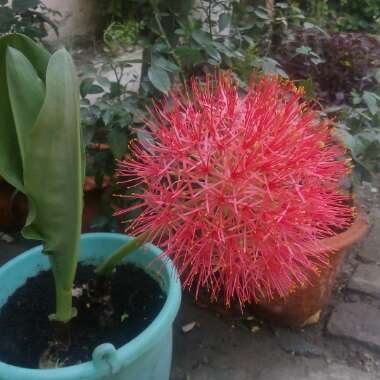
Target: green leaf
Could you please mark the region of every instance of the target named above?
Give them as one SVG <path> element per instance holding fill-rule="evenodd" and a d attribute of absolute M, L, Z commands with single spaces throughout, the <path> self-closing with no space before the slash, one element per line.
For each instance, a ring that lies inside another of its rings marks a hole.
<path fill-rule="evenodd" d="M 308 22 L 304 22 L 303 27 L 304 25 L 304 29 L 306 29 L 306 30 L 315 28 L 315 25 L 312 23 Z"/>
<path fill-rule="evenodd" d="M 379 107 L 377 105 L 377 98 L 376 94 L 366 91 L 364 91 L 362 98 L 365 103 L 367 106 L 371 114 L 374 115 L 379 111 Z"/>
<path fill-rule="evenodd" d="M 190 47 L 186 46 L 182 46 L 175 49 L 176 54 L 180 57 L 182 63 L 186 65 L 196 65 L 202 62 L 202 55 L 199 48 Z"/>
<path fill-rule="evenodd" d="M 17 12 L 20 12 L 28 10 L 28 9 L 37 7 L 40 3 L 40 0 L 13 0 L 12 4 L 12 8 Z"/>
<path fill-rule="evenodd" d="M 111 84 L 110 80 L 106 77 L 102 76 L 98 76 L 96 79 L 99 84 L 100 85 L 104 87 L 109 88 Z"/>
<path fill-rule="evenodd" d="M 57 289 L 57 308 L 55 318 L 64 322 L 72 318 L 72 312 L 66 303 L 71 302 L 71 288 L 75 275 L 79 251 L 79 241 L 81 230 L 81 220 L 83 204 L 83 186 L 85 169 L 80 120 L 78 80 L 73 62 L 67 50 L 62 49 L 53 54 L 49 62 L 46 74 L 46 94 L 41 110 L 30 134 L 24 173 L 25 190 L 30 201 L 31 209 L 26 225 L 23 230 L 24 236 L 33 239 L 40 239 L 44 241 L 44 252 L 50 256 Z"/>
<path fill-rule="evenodd" d="M 120 83 L 116 82 L 111 82 L 110 89 L 110 94 L 112 98 L 119 96 L 122 94 L 122 85 Z"/>
<path fill-rule="evenodd" d="M 207 46 L 205 49 L 206 53 L 218 64 L 220 63 L 222 58 L 218 50 L 213 46 Z"/>
<path fill-rule="evenodd" d="M 303 55 L 309 55 L 312 51 L 312 49 L 310 47 L 302 45 L 303 46 L 301 46 L 296 49 L 296 53 Z"/>
<path fill-rule="evenodd" d="M 143 147 L 149 151 L 150 151 L 153 143 L 154 143 L 154 139 L 150 132 L 144 128 L 138 128 L 136 131 L 137 137 L 139 141 L 139 143 L 141 143 Z"/>
<path fill-rule="evenodd" d="M 194 29 L 191 34 L 194 41 L 196 42 L 204 48 L 209 46 L 212 45 L 212 40 L 209 34 L 206 32 L 200 29 Z"/>
<path fill-rule="evenodd" d="M 27 157 L 27 151 L 29 143 L 29 135 L 39 113 L 43 103 L 45 90 L 43 81 L 39 77 L 35 69 L 25 56 L 16 49 L 9 47 L 6 53 L 6 63 L 7 83 L 9 83 L 9 95 L 19 146 L 21 158 L 24 168 Z"/>
<path fill-rule="evenodd" d="M 162 92 L 162 93 L 167 94 L 170 89 L 171 85 L 170 77 L 168 75 L 166 71 L 161 68 L 157 66 L 151 66 L 148 71 L 148 77 L 151 82 L 155 88 Z"/>
<path fill-rule="evenodd" d="M 107 126 L 109 124 L 110 124 L 113 119 L 113 112 L 109 109 L 107 109 L 102 115 L 102 119 L 103 123 Z"/>
<path fill-rule="evenodd" d="M 88 90 L 88 94 L 100 94 L 104 92 L 104 91 L 103 87 L 99 86 L 101 85 L 93 84 Z"/>
<path fill-rule="evenodd" d="M 254 11 L 255 15 L 259 18 L 265 20 L 269 20 L 271 19 L 267 12 L 257 9 L 255 10 Z"/>
<path fill-rule="evenodd" d="M 54 318 L 61 322 L 68 322 L 73 316 L 71 289 L 78 259 L 85 170 L 80 121 L 78 81 L 71 57 L 65 50 L 60 50 L 52 56 L 29 39 L 19 35 L 10 35 L 0 38 L 0 101 L 2 106 L 0 109 L 1 133 L 4 139 L 0 139 L 0 174 L 6 178 L 14 180 L 14 184 L 25 193 L 29 202 L 29 213 L 23 232 L 24 236 L 31 239 L 42 240 L 45 253 L 50 257 L 56 288 L 56 312 Z M 12 166 L 6 163 L 12 162 Z"/>
<path fill-rule="evenodd" d="M 352 93 L 352 101 L 353 105 L 359 105 L 361 103 L 362 99 L 362 98 L 358 92 L 354 91 Z"/>
<path fill-rule="evenodd" d="M 281 3 L 276 3 L 276 5 L 275 3 L 276 7 L 283 9 L 287 9 L 289 7 L 287 3 L 279 2 Z"/>
<path fill-rule="evenodd" d="M 224 14 L 221 14 L 218 21 L 219 29 L 221 31 L 223 31 L 226 27 L 230 25 L 231 21 L 231 14 L 227 13 L 222 13 Z"/>
<path fill-rule="evenodd" d="M 180 68 L 174 63 L 170 61 L 162 56 L 154 56 L 152 60 L 152 65 L 157 66 L 169 72 L 176 72 L 180 71 Z"/>
<path fill-rule="evenodd" d="M 118 129 L 114 128 L 108 133 L 107 139 L 111 150 L 113 154 L 116 159 L 122 159 L 126 152 L 128 147 L 128 137 L 126 133 Z"/>
<path fill-rule="evenodd" d="M 303 25 L 305 30 L 314 29 L 318 30 L 319 31 L 327 37 L 329 37 L 329 34 L 323 29 L 317 25 L 314 24 L 309 22 L 304 22 L 304 24 Z"/>
<path fill-rule="evenodd" d="M 104 90 L 101 86 L 93 84 L 94 83 L 94 79 L 90 78 L 86 78 L 81 82 L 80 89 L 80 93 L 83 98 L 90 94 L 97 94 L 102 93 L 105 91 Z"/>
<path fill-rule="evenodd" d="M 315 85 L 311 78 L 309 78 L 305 80 L 300 80 L 299 83 L 304 88 L 305 92 L 305 97 L 310 100 L 314 99 L 315 97 Z M 325 111 L 326 113 L 326 110 Z"/>
<path fill-rule="evenodd" d="M 253 63 L 254 66 L 260 68 L 265 74 L 272 73 L 277 74 L 283 77 L 284 78 L 288 78 L 288 77 L 287 73 L 283 70 L 281 68 L 278 62 L 275 60 L 271 58 L 267 57 L 261 57 L 256 59 L 255 59 Z"/>
<path fill-rule="evenodd" d="M 22 159 L 12 113 L 7 86 L 5 85 L 6 81 L 6 51 L 7 47 L 12 47 L 23 53 L 33 66 L 41 79 L 45 78 L 45 73 L 50 55 L 47 51 L 27 37 L 19 34 L 11 34 L 0 37 L 0 175 L 19 190 L 24 192 Z M 25 88 L 29 88 L 29 84 L 25 84 Z"/>

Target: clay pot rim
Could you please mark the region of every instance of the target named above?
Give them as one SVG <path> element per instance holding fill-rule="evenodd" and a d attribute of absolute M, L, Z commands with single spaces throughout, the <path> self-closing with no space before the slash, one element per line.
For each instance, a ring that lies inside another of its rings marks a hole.
<path fill-rule="evenodd" d="M 347 248 L 364 237 L 368 231 L 369 227 L 368 215 L 360 205 L 356 205 L 357 215 L 350 227 L 346 230 L 334 236 L 320 240 L 324 251 L 338 251 L 343 250 Z"/>

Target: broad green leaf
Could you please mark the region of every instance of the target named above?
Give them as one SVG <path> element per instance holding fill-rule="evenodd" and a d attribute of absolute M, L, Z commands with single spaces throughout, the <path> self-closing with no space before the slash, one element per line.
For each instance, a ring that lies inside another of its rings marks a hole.
<path fill-rule="evenodd" d="M 6 51 L 7 47 L 12 47 L 23 53 L 33 66 L 41 79 L 45 79 L 45 73 L 50 54 L 43 48 L 24 35 L 12 34 L 6 35 L 0 38 L 0 130 L 0 175 L 19 190 L 24 192 L 23 180 L 22 161 L 19 145 L 7 88 L 4 84 L 6 83 Z M 28 88 L 29 84 L 25 84 L 25 88 Z"/>
<path fill-rule="evenodd" d="M 89 88 L 93 85 L 94 79 L 92 78 L 86 78 L 84 79 L 83 79 L 80 85 L 80 94 L 83 98 L 87 96 L 89 93 Z"/>
<path fill-rule="evenodd" d="M 207 46 L 205 49 L 206 53 L 217 63 L 215 64 L 219 64 L 222 58 L 218 50 L 213 46 Z"/>
<path fill-rule="evenodd" d="M 99 84 L 99 85 L 104 87 L 109 88 L 111 84 L 111 81 L 106 77 L 102 76 L 98 76 L 96 79 Z"/>
<path fill-rule="evenodd" d="M 254 11 L 255 15 L 259 18 L 265 20 L 270 20 L 270 17 L 266 11 L 263 11 L 258 9 Z"/>
<path fill-rule="evenodd" d="M 83 201 L 83 186 L 85 170 L 80 120 L 78 81 L 71 57 L 65 50 L 60 50 L 52 56 L 46 51 L 27 38 L 19 35 L 10 35 L 0 38 L 0 122 L 0 152 L 0 174 L 26 194 L 29 202 L 29 213 L 23 232 L 25 237 L 43 241 L 44 253 L 50 256 L 55 280 L 57 303 L 55 317 L 58 321 L 65 322 L 73 317 L 71 288 L 74 279 L 79 251 L 79 242 Z"/>
<path fill-rule="evenodd" d="M 102 115 L 101 117 L 103 122 L 106 126 L 112 122 L 113 118 L 113 112 L 109 109 L 107 109 Z"/>
<path fill-rule="evenodd" d="M 26 235 L 33 235 L 33 231 L 39 231 L 39 234 L 47 228 L 48 232 L 44 233 L 43 239 L 48 243 L 51 236 L 58 235 L 64 235 L 63 231 L 72 228 L 78 229 L 74 222 L 72 226 L 62 226 L 62 231 L 58 234 L 56 226 L 67 219 L 69 215 L 78 222 L 78 214 L 81 210 L 82 200 L 80 195 L 83 180 L 81 135 L 80 126 L 79 98 L 77 88 L 77 80 L 74 67 L 71 58 L 65 50 L 60 50 L 51 57 L 47 70 L 46 79 L 46 93 L 43 105 L 29 137 L 30 142 L 27 151 L 28 159 L 25 164 L 24 172 L 26 193 L 32 200 L 37 212 L 34 220 L 30 220 L 24 231 Z M 44 248 L 48 252 L 54 252 L 54 243 Z"/>
<path fill-rule="evenodd" d="M 343 141 L 346 146 L 352 151 L 355 151 L 356 142 L 352 134 L 347 131 L 346 129 L 341 128 L 335 132 Z"/>
<path fill-rule="evenodd" d="M 309 22 L 304 22 L 304 24 L 303 25 L 305 30 L 314 29 L 318 30 L 319 31 L 325 35 L 327 37 L 329 37 L 329 34 L 323 29 L 317 25 L 314 24 Z"/>
<path fill-rule="evenodd" d="M 276 5 L 275 3 L 276 7 L 283 9 L 287 9 L 289 7 L 287 3 L 279 2 L 281 3 L 276 3 Z"/>
<path fill-rule="evenodd" d="M 29 144 L 29 138 L 32 127 L 36 120 L 42 106 L 44 98 L 44 84 L 38 75 L 32 64 L 28 61 L 26 57 L 16 49 L 9 47 L 6 53 L 6 68 L 10 102 L 12 110 L 20 152 L 23 167 L 25 167 L 26 154 L 26 150 Z"/>
<path fill-rule="evenodd" d="M 287 73 L 283 70 L 282 70 L 277 61 L 271 58 L 267 57 L 261 57 L 254 60 L 253 65 L 263 70 L 264 73 L 269 74 L 277 74 L 285 78 L 289 78 L 288 77 Z"/>
<path fill-rule="evenodd" d="M 296 49 L 296 53 L 304 55 L 309 55 L 312 51 L 312 50 L 309 46 L 305 46 L 303 45 L 301 46 Z"/>
<path fill-rule="evenodd" d="M 311 78 L 307 78 L 309 79 L 301 80 L 299 81 L 299 85 L 301 85 L 304 89 L 305 93 L 305 97 L 310 100 L 314 99 L 315 97 L 315 85 Z"/>
<path fill-rule="evenodd" d="M 175 49 L 176 54 L 180 57 L 182 64 L 187 65 L 194 65 L 198 64 L 203 61 L 202 60 L 202 56 L 199 48 L 190 47 L 186 46 L 182 46 Z"/>
<path fill-rule="evenodd" d="M 176 72 L 180 71 L 180 68 L 174 63 L 170 61 L 162 56 L 154 56 L 152 61 L 152 65 L 157 66 L 169 72 Z"/>
<path fill-rule="evenodd" d="M 127 150 L 128 144 L 128 137 L 125 131 L 124 132 L 118 129 L 114 128 L 108 133 L 107 139 L 111 150 L 113 154 L 116 159 L 122 159 L 125 154 Z"/>
<path fill-rule="evenodd" d="M 379 107 L 377 105 L 377 98 L 376 94 L 366 91 L 364 91 L 362 98 L 363 100 L 366 104 L 371 114 L 374 115 L 379 111 Z"/>
<path fill-rule="evenodd" d="M 353 105 L 359 105 L 361 103 L 362 99 L 361 95 L 358 92 L 354 91 L 350 94 L 352 94 L 352 99 Z"/>
<path fill-rule="evenodd" d="M 94 84 L 95 79 L 91 78 L 86 78 L 81 82 L 80 87 L 80 93 L 83 98 L 90 94 L 99 94 L 104 92 L 104 90 L 101 86 Z"/>
<path fill-rule="evenodd" d="M 153 142 L 154 144 L 154 139 L 151 134 L 147 129 L 143 128 L 138 128 L 136 131 L 137 136 L 138 140 L 146 150 L 151 151 L 152 147 Z"/>
<path fill-rule="evenodd" d="M 206 32 L 200 29 L 194 29 L 192 32 L 192 37 L 194 41 L 195 41 L 204 48 L 209 46 L 212 45 L 212 40 L 209 34 Z"/>
<path fill-rule="evenodd" d="M 31 202 L 31 211 L 26 225 L 22 233 L 28 238 L 44 240 L 44 252 L 50 256 L 57 289 L 64 296 L 57 300 L 58 304 L 57 313 L 60 314 L 60 302 L 71 295 L 71 289 L 75 274 L 79 251 L 79 239 L 81 231 L 81 219 L 83 203 L 84 159 L 83 147 L 81 143 L 81 133 L 78 82 L 73 61 L 67 51 L 63 49 L 55 53 L 50 59 L 46 74 L 46 94 L 42 108 L 31 132 L 24 172 L 25 190 Z M 73 315 L 56 315 L 58 320 L 70 319 Z"/>
<path fill-rule="evenodd" d="M 159 67 L 154 65 L 149 68 L 148 73 L 148 77 L 151 82 L 155 88 L 164 93 L 167 94 L 170 89 L 171 85 L 170 77 L 169 76 L 166 71 Z"/>

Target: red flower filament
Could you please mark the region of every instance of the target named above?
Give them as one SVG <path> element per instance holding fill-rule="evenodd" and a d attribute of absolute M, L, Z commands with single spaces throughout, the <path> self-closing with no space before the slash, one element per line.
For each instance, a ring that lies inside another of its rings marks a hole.
<path fill-rule="evenodd" d="M 330 131 L 330 121 L 323 119 L 302 100 L 302 94 L 290 82 L 285 83 L 274 77 L 267 77 L 252 85 L 247 95 L 241 96 L 231 79 L 221 77 L 208 78 L 205 83 L 192 81 L 191 99 L 172 92 L 170 108 L 164 105 L 154 107 L 146 127 L 152 136 L 152 140 L 133 144 L 131 158 L 119 164 L 118 174 L 124 184 L 142 187 L 145 191 L 132 195 L 141 202 L 118 213 L 123 214 L 141 206 L 141 214 L 132 222 L 128 231 L 136 235 L 149 231 L 155 234 L 154 242 L 164 249 L 166 255 L 172 258 L 181 276 L 184 287 L 195 286 L 196 291 L 205 286 L 214 298 L 222 296 L 227 306 L 235 298 L 242 304 L 263 299 L 271 299 L 274 295 L 285 296 L 295 287 L 307 282 L 310 274 L 328 263 L 328 258 L 322 247 L 322 238 L 334 235 L 335 230 L 347 227 L 351 219 L 352 210 L 347 204 L 347 197 L 339 191 L 339 181 L 349 170 L 348 160 L 343 160 L 344 149 L 333 141 Z"/>

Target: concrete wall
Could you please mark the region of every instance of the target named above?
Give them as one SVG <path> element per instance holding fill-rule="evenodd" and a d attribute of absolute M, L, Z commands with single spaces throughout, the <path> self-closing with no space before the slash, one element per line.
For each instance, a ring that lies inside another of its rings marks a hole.
<path fill-rule="evenodd" d="M 42 0 L 48 7 L 61 13 L 61 17 L 55 17 L 56 21 L 59 27 L 59 40 L 66 40 L 75 37 L 84 37 L 91 38 L 92 35 L 95 36 L 97 31 L 102 28 L 102 16 L 99 7 L 100 0 Z M 225 12 L 222 7 L 215 7 L 214 9 L 213 20 L 218 20 L 220 14 Z M 53 42 L 57 40 L 55 33 L 51 32 L 48 39 L 49 41 Z M 195 4 L 195 8 L 204 2 L 201 0 L 196 0 Z M 221 34 L 229 34 L 229 28 L 226 28 Z M 199 10 L 195 12 L 202 17 L 206 17 Z M 230 0 L 225 0 L 226 4 L 230 3 Z"/>
<path fill-rule="evenodd" d="M 46 6 L 61 13 L 61 16 L 53 17 L 57 23 L 59 28 L 59 40 L 66 40 L 79 37 L 84 37 L 91 39 L 102 26 L 102 16 L 99 7 L 100 0 L 42 0 Z M 213 20 L 218 20 L 219 15 L 225 12 L 222 7 L 215 7 L 214 9 Z M 55 32 L 50 32 L 48 39 L 49 41 L 54 43 L 57 39 Z M 203 0 L 196 0 L 195 4 L 195 8 L 202 4 Z M 201 11 L 197 10 L 196 13 L 202 17 L 206 17 Z M 221 34 L 229 34 L 229 28 L 226 28 Z M 225 0 L 226 4 L 230 3 L 230 0 Z"/>
<path fill-rule="evenodd" d="M 57 22 L 59 29 L 59 40 L 66 40 L 75 37 L 84 37 L 91 38 L 91 36 L 95 36 L 99 28 L 101 21 L 101 16 L 99 12 L 99 0 L 43 0 L 46 6 L 61 13 L 61 16 L 53 16 L 54 20 Z M 49 35 L 48 40 L 52 42 L 57 40 L 56 34 L 52 31 Z"/>

